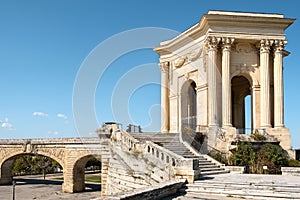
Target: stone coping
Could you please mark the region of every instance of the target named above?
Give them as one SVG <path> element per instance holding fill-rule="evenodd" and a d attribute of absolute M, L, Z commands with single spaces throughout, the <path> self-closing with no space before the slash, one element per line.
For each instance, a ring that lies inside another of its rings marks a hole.
<path fill-rule="evenodd" d="M 103 198 L 106 200 L 139 200 L 143 200 L 160 199 L 174 194 L 186 183 L 186 179 L 176 179 L 174 180 L 168 181 L 156 184 L 156 185 L 149 186 L 129 191 L 128 192 L 118 193 L 109 197 Z"/>
<path fill-rule="evenodd" d="M 300 176 L 300 167 L 281 167 L 282 175 L 293 175 Z"/>
<path fill-rule="evenodd" d="M 243 166 L 225 166 L 225 169 L 230 171 L 230 173 L 234 173 L 241 174 L 245 173 L 245 168 L 247 167 Z"/>
<path fill-rule="evenodd" d="M 95 144 L 95 143 L 99 144 L 101 140 L 97 137 L 84 137 L 82 138 L 43 138 L 25 139 L 0 139 L 0 144 L 12 145 L 19 144 L 61 144 L 91 144 L 89 143 Z"/>

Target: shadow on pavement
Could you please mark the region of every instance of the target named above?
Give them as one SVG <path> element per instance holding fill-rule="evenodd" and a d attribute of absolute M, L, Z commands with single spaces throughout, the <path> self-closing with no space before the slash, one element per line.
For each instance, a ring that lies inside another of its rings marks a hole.
<path fill-rule="evenodd" d="M 48 185 L 62 185 L 63 181 L 64 180 L 53 180 L 35 179 L 30 179 L 18 178 L 13 179 L 16 181 L 16 185 L 43 185 L 41 184 Z M 99 184 L 87 183 L 85 184 L 86 188 L 84 192 L 88 192 L 101 191 L 101 185 Z"/>

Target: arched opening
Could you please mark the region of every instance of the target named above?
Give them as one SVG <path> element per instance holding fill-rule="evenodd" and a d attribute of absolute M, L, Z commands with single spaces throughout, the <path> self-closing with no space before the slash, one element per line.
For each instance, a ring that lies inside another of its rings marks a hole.
<path fill-rule="evenodd" d="M 252 133 L 253 121 L 253 116 L 252 112 L 253 108 L 252 92 L 251 85 L 248 79 L 243 76 L 236 76 L 231 79 L 232 92 L 232 120 L 233 126 L 237 128 L 238 132 L 239 133 L 243 134 L 247 133 L 250 134 Z"/>
<path fill-rule="evenodd" d="M 29 154 L 23 153 L 25 154 L 19 154 L 11 157 L 4 161 L 1 165 L 1 178 L 0 183 L 5 185 L 11 184 L 14 179 L 18 185 L 19 182 L 21 182 L 24 184 L 34 184 L 47 185 L 62 185 L 63 181 L 63 168 L 58 162 L 51 158 L 43 155 L 37 154 Z M 60 180 L 56 178 L 61 177 Z"/>
<path fill-rule="evenodd" d="M 73 174 L 74 192 L 89 191 L 101 191 L 101 165 L 100 158 L 93 155 L 89 155 L 83 157 L 76 161 L 76 162 L 73 169 Z"/>
<path fill-rule="evenodd" d="M 181 90 L 181 128 L 182 132 L 189 133 L 195 132 L 197 123 L 197 102 L 196 83 L 193 81 L 188 80 L 183 86 Z"/>

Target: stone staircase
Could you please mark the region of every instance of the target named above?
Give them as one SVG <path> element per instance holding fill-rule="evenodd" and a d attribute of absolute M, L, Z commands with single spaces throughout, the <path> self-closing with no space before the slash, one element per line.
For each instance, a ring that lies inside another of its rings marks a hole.
<path fill-rule="evenodd" d="M 207 176 L 196 181 L 192 184 L 187 184 L 186 188 L 182 188 L 181 191 L 182 196 L 177 197 L 172 199 L 180 200 L 191 199 L 220 199 L 224 200 L 231 199 L 254 199 L 275 200 L 282 199 L 280 200 L 300 199 L 300 177 L 285 176 L 279 175 L 264 175 L 242 174 L 224 174 L 211 177 Z"/>
<path fill-rule="evenodd" d="M 186 158 L 191 158 L 200 160 L 199 161 L 199 168 L 201 171 L 201 176 L 216 174 L 227 173 L 229 172 L 223 168 L 219 165 L 206 158 L 208 156 L 202 155 L 197 155 L 194 153 L 180 141 L 179 137 L 180 137 L 178 133 L 131 133 L 132 136 L 141 141 L 147 141 L 145 140 L 151 141 L 177 154 Z"/>

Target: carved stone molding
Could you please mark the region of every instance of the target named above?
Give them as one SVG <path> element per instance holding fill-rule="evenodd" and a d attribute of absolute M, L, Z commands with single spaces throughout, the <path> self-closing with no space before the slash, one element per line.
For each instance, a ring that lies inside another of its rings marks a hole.
<path fill-rule="evenodd" d="M 162 72 L 167 73 L 169 72 L 170 62 L 166 61 L 167 62 L 161 62 L 160 61 L 159 66 Z"/>
<path fill-rule="evenodd" d="M 254 46 L 249 43 L 239 43 L 237 44 L 236 44 L 234 49 L 233 50 L 235 53 L 243 55 L 256 54 L 257 54 L 257 49 L 254 47 L 256 46 Z"/>
<path fill-rule="evenodd" d="M 186 58 L 182 57 L 175 59 L 173 63 L 174 65 L 174 67 L 178 68 L 184 65 L 186 61 Z"/>
<path fill-rule="evenodd" d="M 287 43 L 287 41 L 285 40 L 275 40 L 274 43 L 274 53 L 284 53 L 284 48 Z"/>
<path fill-rule="evenodd" d="M 208 51 L 214 50 L 216 51 L 221 40 L 221 39 L 220 37 L 210 36 L 208 38 L 207 36 L 206 43 L 207 48 L 208 46 Z"/>
<path fill-rule="evenodd" d="M 199 49 L 195 49 L 189 52 L 184 56 L 179 57 L 172 61 L 172 66 L 176 67 L 174 68 L 178 68 L 182 67 L 182 66 L 187 64 L 196 60 L 202 55 L 203 49 L 201 48 Z"/>
<path fill-rule="evenodd" d="M 273 45 L 274 41 L 275 40 L 264 39 L 260 41 L 260 46 L 259 44 L 260 50 L 260 52 L 263 53 L 270 53 L 271 46 Z"/>
<path fill-rule="evenodd" d="M 223 52 L 224 51 L 231 51 L 231 48 L 235 40 L 234 38 L 224 37 L 221 39 L 222 45 Z"/>
<path fill-rule="evenodd" d="M 258 66 L 257 65 L 253 65 L 239 64 L 240 65 L 235 65 L 231 68 L 231 72 L 232 74 L 237 73 L 242 73 L 246 74 L 244 73 L 249 74 L 251 72 L 255 72 L 256 68 L 258 68 Z"/>
<path fill-rule="evenodd" d="M 200 50 L 194 50 L 187 54 L 187 58 L 189 62 L 197 60 L 202 54 L 203 52 L 203 48 L 200 48 Z"/>

